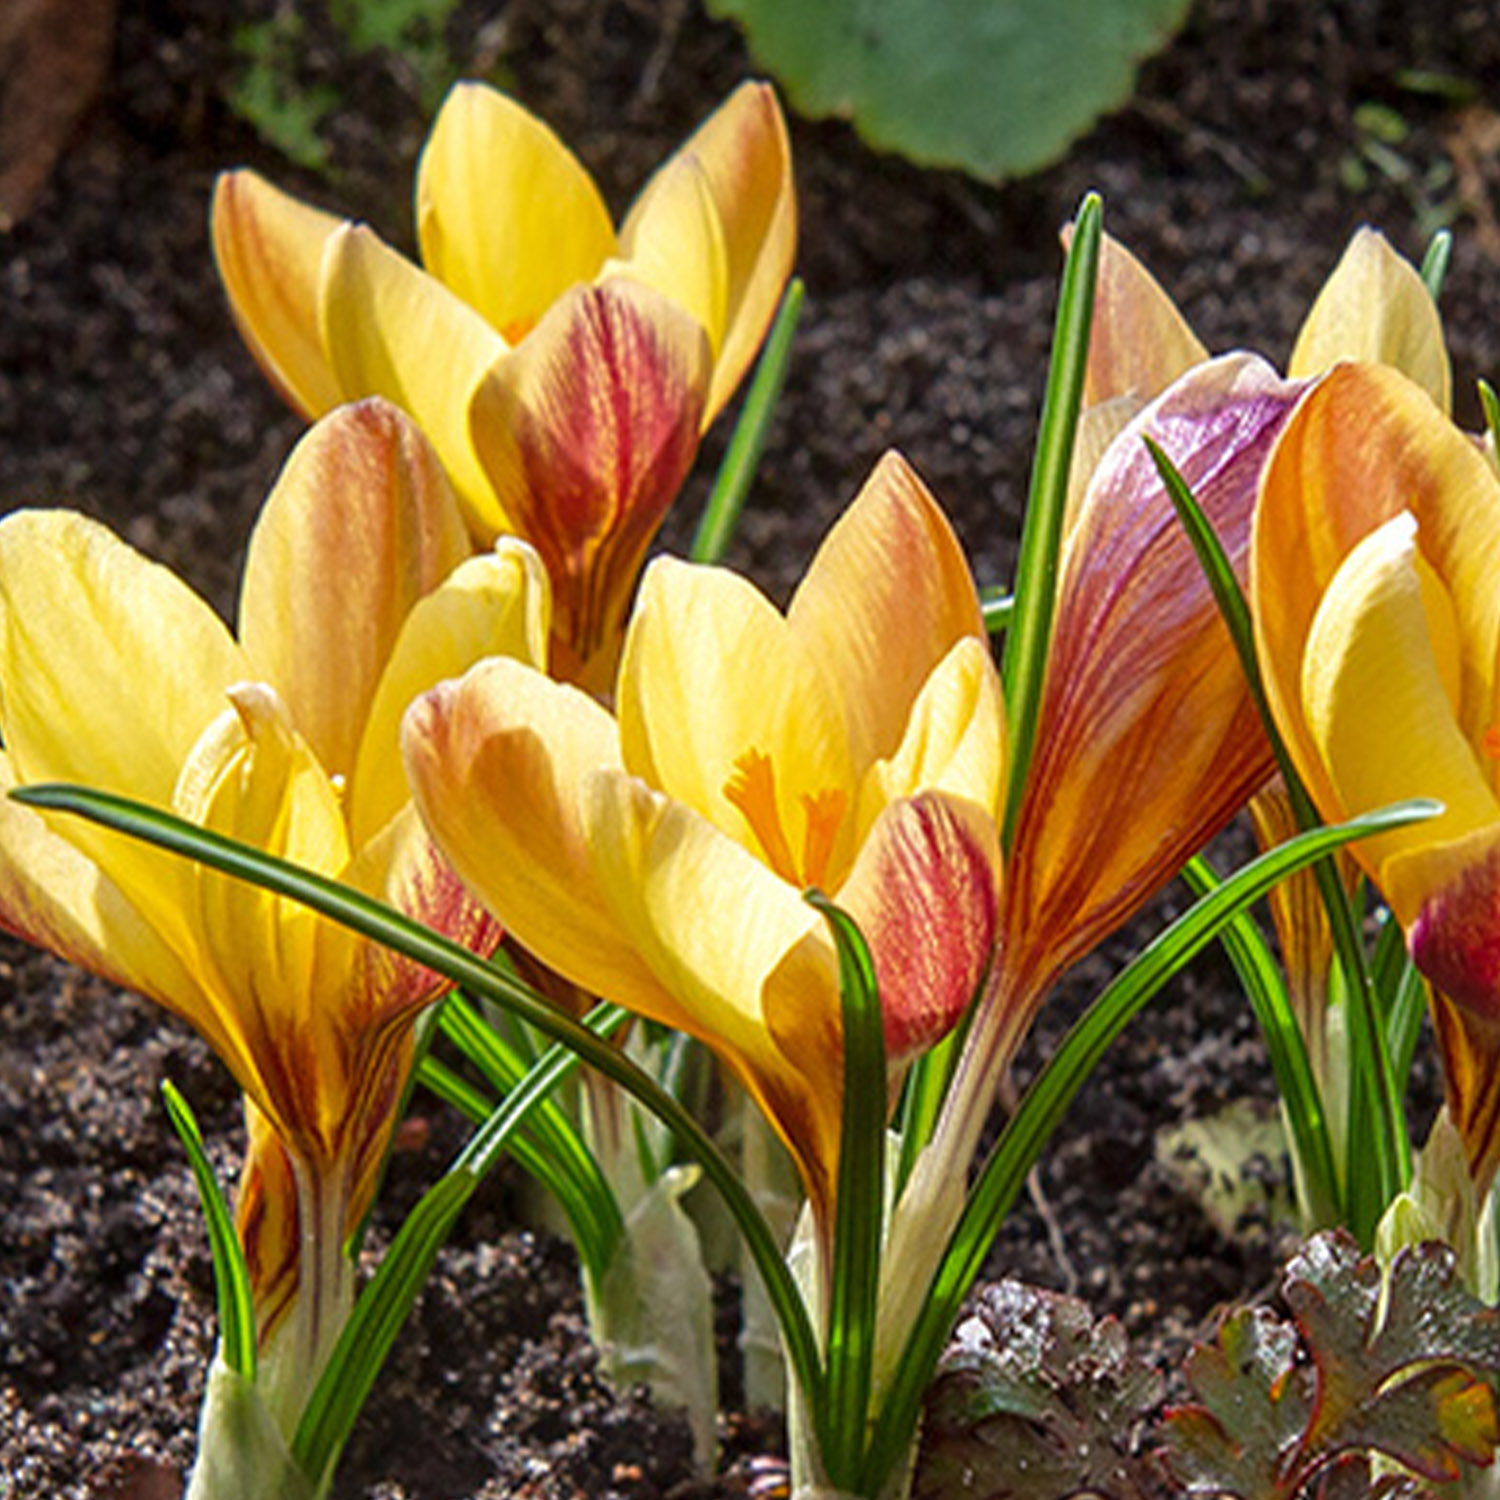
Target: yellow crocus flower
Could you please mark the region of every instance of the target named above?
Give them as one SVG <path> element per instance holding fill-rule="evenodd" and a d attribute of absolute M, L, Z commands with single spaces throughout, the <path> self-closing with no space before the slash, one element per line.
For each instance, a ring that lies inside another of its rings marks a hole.
<path fill-rule="evenodd" d="M 421 155 L 416 188 L 420 268 L 383 244 L 372 231 L 302 203 L 247 170 L 229 173 L 217 185 L 212 216 L 215 253 L 236 320 L 261 365 L 294 407 L 313 418 L 344 401 L 380 393 L 403 407 L 422 424 L 449 470 L 480 546 L 501 532 L 522 536 L 540 551 L 553 580 L 558 674 L 600 688 L 612 677 L 623 619 L 645 552 L 696 454 L 699 436 L 733 393 L 764 335 L 791 270 L 796 232 L 789 149 L 780 109 L 768 85 L 746 83 L 657 171 L 616 231 L 594 182 L 559 139 L 522 106 L 487 85 L 468 83 L 450 92 Z"/>
<path fill-rule="evenodd" d="M 727 571 L 660 558 L 649 567 L 629 626 L 611 714 L 593 699 L 513 660 L 488 662 L 417 700 L 402 735 L 415 799 L 432 833 L 465 881 L 525 947 L 574 983 L 704 1039 L 759 1101 L 797 1159 L 817 1217 L 826 1230 L 837 1166 L 842 1066 L 837 963 L 823 921 L 801 896 L 816 885 L 853 912 L 870 942 L 881 986 L 892 1071 L 941 1037 L 969 1003 L 990 962 L 1000 880 L 995 815 L 1004 762 L 1003 704 L 970 572 L 945 518 L 913 472 L 895 455 L 885 458 L 823 544 L 784 616 L 747 582 Z"/>
<path fill-rule="evenodd" d="M 420 431 L 392 405 L 376 400 L 341 409 L 315 426 L 292 456 L 264 508 L 248 548 L 236 638 L 182 581 L 79 513 L 20 510 L 0 522 L 0 786 L 72 781 L 141 800 L 359 887 L 484 952 L 500 935 L 437 854 L 410 805 L 396 745 L 401 712 L 414 694 L 493 652 L 545 662 L 547 581 L 537 558 L 519 542 L 474 558 L 452 489 Z M 348 1310 L 350 1270 L 342 1248 L 369 1206 L 410 1061 L 412 1022 L 441 989 L 439 977 L 289 902 L 80 820 L 42 815 L 0 798 L 0 923 L 17 934 L 165 1006 L 197 1028 L 229 1068 L 246 1097 L 250 1142 L 238 1210 L 269 1381 L 285 1387 L 271 1403 L 290 1425 Z"/>
<path fill-rule="evenodd" d="M 1433 797 L 1446 805 L 1443 816 L 1351 847 L 1405 929 L 1414 960 L 1433 985 L 1433 1015 L 1444 1058 L 1449 1108 L 1464 1141 L 1481 1198 L 1500 1164 L 1500 962 L 1500 712 L 1495 681 L 1500 642 L 1500 480 L 1476 443 L 1452 425 L 1427 392 L 1392 368 L 1338 365 L 1305 397 L 1277 445 L 1262 481 L 1253 537 L 1251 594 L 1266 690 L 1288 748 L 1322 815 L 1333 822 L 1407 796 Z"/>

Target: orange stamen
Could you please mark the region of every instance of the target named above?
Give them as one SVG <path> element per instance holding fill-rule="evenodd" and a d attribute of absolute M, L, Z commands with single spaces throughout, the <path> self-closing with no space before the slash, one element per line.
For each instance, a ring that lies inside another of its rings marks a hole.
<path fill-rule="evenodd" d="M 736 759 L 734 772 L 724 786 L 724 797 L 742 813 L 767 865 L 788 883 L 802 887 L 823 885 L 848 802 L 846 793 L 838 789 L 803 795 L 800 800 L 805 820 L 801 862 L 796 860 L 784 827 L 776 796 L 775 770 L 768 755 L 752 748 Z"/>
<path fill-rule="evenodd" d="M 776 798 L 774 769 L 768 755 L 752 748 L 736 759 L 734 772 L 722 788 L 725 798 L 740 811 L 759 845 L 766 863 L 782 878 L 793 884 L 799 883 L 793 855 L 782 825 Z"/>
<path fill-rule="evenodd" d="M 834 844 L 848 804 L 847 794 L 839 790 L 826 790 L 815 795 L 804 795 L 801 800 L 806 820 L 803 848 L 802 885 L 823 887 Z"/>

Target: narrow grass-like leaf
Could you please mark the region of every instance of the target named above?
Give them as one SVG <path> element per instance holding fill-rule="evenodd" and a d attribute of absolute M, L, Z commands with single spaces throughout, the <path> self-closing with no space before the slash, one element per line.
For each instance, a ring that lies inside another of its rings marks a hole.
<path fill-rule="evenodd" d="M 1004 588 L 992 587 L 980 590 L 981 607 L 985 628 L 991 636 L 1002 634 L 1009 628 L 1014 615 L 1015 601 L 1013 595 Z"/>
<path fill-rule="evenodd" d="M 1367 1245 L 1384 1208 L 1410 1178 L 1410 1144 L 1355 914 L 1335 862 L 1318 863 L 1314 873 L 1329 921 L 1335 951 L 1349 985 L 1350 1091 L 1346 1140 L 1363 1143 L 1361 1152 L 1349 1162 L 1344 1207 L 1348 1227 Z M 1250 612 L 1227 555 L 1185 481 L 1165 453 L 1147 437 L 1146 442 L 1173 504 L 1195 550 L 1235 646 L 1252 695 L 1288 791 L 1289 800 L 1298 825 L 1306 831 L 1319 825 L 1318 814 L 1292 763 L 1269 708 L 1256 656 Z"/>
<path fill-rule="evenodd" d="M 1085 197 L 1076 218 L 1061 280 L 1050 367 L 1038 431 L 1016 573 L 1013 614 L 1006 635 L 1002 672 L 1007 712 L 1008 764 L 1002 843 L 1009 850 L 1020 809 L 1037 728 L 1052 630 L 1059 555 L 1074 444 L 1085 379 L 1102 235 L 1102 203 L 1096 194 Z"/>
<path fill-rule="evenodd" d="M 836 1488 L 852 1488 L 862 1458 L 871 1387 L 880 1271 L 884 1191 L 886 1068 L 883 1015 L 874 966 L 867 946 L 853 918 L 814 890 L 805 897 L 827 921 L 838 952 L 842 1011 L 843 1065 L 841 1132 L 830 1288 L 825 1401 L 814 1413 L 825 1471 Z"/>
<path fill-rule="evenodd" d="M 465 1115 L 474 1124 L 482 1123 L 495 1109 L 499 1101 L 472 1083 L 437 1057 L 430 1055 L 420 1061 L 417 1071 L 418 1082 L 436 1097 Z"/>
<path fill-rule="evenodd" d="M 571 1224 L 586 1226 L 587 1247 L 579 1246 L 591 1273 L 604 1274 L 625 1231 L 616 1196 L 587 1144 L 569 1115 L 550 1096 L 540 1103 L 527 1126 L 555 1168 L 544 1181 L 562 1204 Z M 505 1095 L 523 1079 L 532 1063 L 522 1057 L 462 994 L 455 992 L 446 999 L 437 1019 L 440 1032 L 468 1058 L 500 1095 Z"/>
<path fill-rule="evenodd" d="M 761 352 L 744 404 L 691 545 L 690 558 L 697 563 L 716 563 L 722 560 L 731 542 L 762 455 L 788 370 L 790 352 L 804 297 L 803 282 L 795 277 L 789 283 Z"/>
<path fill-rule="evenodd" d="M 1450 264 L 1452 249 L 1452 232 L 1446 229 L 1440 229 L 1433 236 L 1429 243 L 1420 268 L 1421 278 L 1434 302 L 1439 302 Z"/>
<path fill-rule="evenodd" d="M 1313 1221 L 1312 1227 L 1332 1227 L 1341 1221 L 1340 1181 L 1321 1092 L 1310 1064 L 1306 1045 L 1279 966 L 1264 935 L 1247 910 L 1230 919 L 1220 938 L 1255 1014 L 1263 1036 L 1280 1096 L 1284 1104 L 1307 1198 L 1306 1209 Z M 1184 879 L 1197 896 L 1208 895 L 1223 883 L 1206 858 L 1198 855 L 1183 870 Z"/>
<path fill-rule="evenodd" d="M 1500 454 L 1500 399 L 1491 383 L 1482 379 L 1477 382 L 1478 391 L 1485 418 L 1487 431 L 1491 447 L 1495 453 Z"/>
<path fill-rule="evenodd" d="M 1162 986 L 1236 917 L 1282 879 L 1350 841 L 1438 814 L 1440 803 L 1412 799 L 1343 823 L 1302 833 L 1241 868 L 1159 935 L 1110 983 L 1058 1047 L 1013 1114 L 973 1188 L 950 1239 L 926 1301 L 910 1333 L 875 1426 L 857 1494 L 877 1494 L 907 1448 L 920 1412 L 924 1393 L 963 1300 L 979 1272 L 993 1237 L 1066 1109 L 1103 1054 L 1127 1024 Z"/>
<path fill-rule="evenodd" d="M 935 1046 L 917 1058 L 909 1068 L 902 1092 L 899 1118 L 900 1152 L 893 1193 L 899 1197 L 921 1152 L 930 1141 L 973 1018 L 975 1007 L 971 1005 L 962 1022 Z"/>
<path fill-rule="evenodd" d="M 221 1356 L 229 1370 L 253 1383 L 257 1364 L 257 1343 L 253 1297 L 247 1264 L 225 1197 L 209 1161 L 200 1128 L 186 1099 L 170 1080 L 162 1080 L 161 1093 L 168 1116 L 187 1153 L 199 1196 L 209 1236 L 215 1286 Z"/>
<path fill-rule="evenodd" d="M 805 1306 L 771 1230 L 731 1166 L 700 1123 L 628 1057 L 576 1021 L 558 1011 L 530 987 L 452 941 L 361 892 L 146 805 L 115 795 L 66 784 L 40 784 L 12 790 L 9 795 L 27 806 L 72 813 L 285 896 L 441 974 L 480 999 L 490 1001 L 580 1054 L 584 1060 L 635 1096 L 673 1131 L 719 1192 L 763 1280 L 783 1334 L 789 1362 L 811 1404 L 822 1398 L 823 1372 L 817 1342 Z"/>
<path fill-rule="evenodd" d="M 1408 959 L 1402 970 L 1386 1009 L 1386 1039 L 1395 1086 L 1402 1097 L 1406 1094 L 1415 1053 L 1428 1003 L 1427 984 L 1419 969 Z"/>
<path fill-rule="evenodd" d="M 359 1298 L 300 1421 L 293 1443 L 293 1454 L 306 1473 L 323 1482 L 330 1475 L 385 1360 L 460 1212 L 506 1149 L 527 1116 L 581 1060 L 576 1053 L 554 1045 L 471 1138 L 442 1179 L 427 1191 L 404 1221 L 374 1277 Z M 589 1019 L 593 1027 L 607 1032 L 623 1024 L 627 1016 L 618 1007 L 600 1006 Z"/>

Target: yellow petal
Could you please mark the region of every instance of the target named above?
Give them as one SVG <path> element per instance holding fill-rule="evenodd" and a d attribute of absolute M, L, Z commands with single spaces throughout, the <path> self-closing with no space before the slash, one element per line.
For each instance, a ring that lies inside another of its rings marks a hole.
<path fill-rule="evenodd" d="M 215 185 L 210 217 L 214 254 L 236 324 L 255 358 L 285 399 L 309 419 L 320 415 L 344 400 L 344 394 L 326 354 L 319 329 L 318 298 L 324 248 L 342 220 L 285 194 L 252 171 L 241 170 L 221 175 Z"/>
<path fill-rule="evenodd" d="M 210 725 L 184 765 L 173 803 L 179 816 L 324 875 L 339 875 L 348 862 L 349 848 L 339 797 L 273 690 L 262 683 L 241 683 L 229 690 L 232 707 Z M 308 993 L 316 918 L 306 908 L 241 881 L 203 869 L 198 880 L 199 926 L 230 994 L 278 998 L 283 1006 L 297 1006 Z"/>
<path fill-rule="evenodd" d="M 1500 820 L 1500 808 L 1459 727 L 1444 677 L 1456 684 L 1455 636 L 1440 585 L 1423 588 L 1417 566 L 1414 519 L 1404 514 L 1379 527 L 1353 549 L 1332 582 L 1310 626 L 1302 670 L 1302 694 L 1308 731 L 1342 812 L 1353 815 L 1403 798 L 1425 796 L 1442 800 L 1447 810 L 1441 817 L 1355 844 L 1353 853 L 1376 877 L 1400 920 L 1410 924 L 1428 893 L 1419 862 L 1405 861 L 1395 882 L 1383 866 L 1394 855 L 1462 837 Z M 1437 622 L 1438 648 L 1451 657 L 1446 670 L 1436 657 L 1429 621 Z"/>
<path fill-rule="evenodd" d="M 169 940 L 156 930 L 148 916 L 83 853 L 33 811 L 11 800 L 7 794 L 17 783 L 9 757 L 0 752 L 0 927 L 112 982 L 140 991 L 181 1013 L 191 1009 L 197 985 Z"/>
<path fill-rule="evenodd" d="M 1470 743 L 1478 743 L 1497 714 L 1495 670 L 1500 632 L 1500 482 L 1476 446 L 1448 422 L 1419 387 L 1390 367 L 1365 364 L 1337 366 L 1304 396 L 1278 442 L 1264 473 L 1255 516 L 1249 591 L 1267 697 L 1300 773 L 1321 809 L 1337 803 L 1302 717 L 1300 675 L 1310 623 L 1326 588 L 1352 547 L 1368 533 L 1408 508 L 1418 520 L 1418 545 L 1452 599 L 1463 654 L 1459 720 Z"/>
<path fill-rule="evenodd" d="M 21 510 L 0 522 L 0 674 L 4 740 L 20 780 L 69 779 L 166 805 L 184 756 L 207 724 L 223 709 L 225 686 L 246 675 L 244 658 L 213 611 L 166 568 L 149 562 L 104 527 L 74 512 Z"/>
<path fill-rule="evenodd" d="M 900 455 L 890 452 L 879 462 L 857 497 L 823 541 L 787 612 L 790 628 L 824 670 L 831 690 L 843 705 L 851 755 L 858 770 L 893 752 L 903 736 L 915 697 L 935 667 L 961 637 L 987 641 L 977 594 L 963 551 L 936 501 Z"/>
<path fill-rule="evenodd" d="M 1102 241 L 1084 394 L 1085 408 L 1125 396 L 1150 401 L 1187 370 L 1209 358 L 1208 353 L 1168 295 L 1134 255 L 1106 233 Z"/>
<path fill-rule="evenodd" d="M 542 670 L 547 666 L 547 577 L 534 551 L 512 538 L 503 538 L 495 553 L 470 559 L 411 610 L 379 682 L 348 791 L 351 837 L 356 848 L 365 843 L 408 802 L 410 795 L 399 751 L 400 722 L 408 706 L 418 695 L 447 678 L 458 678 L 474 663 L 488 656 L 509 656 Z"/>
<path fill-rule="evenodd" d="M 360 225 L 344 225 L 331 236 L 325 253 L 318 302 L 320 333 L 330 362 L 346 400 L 381 394 L 414 417 L 435 447 L 469 510 L 470 527 L 487 543 L 494 536 L 481 525 L 488 502 L 486 484 L 470 445 L 466 417 L 471 390 L 487 368 L 506 350 L 506 343 L 477 312 L 436 280 L 384 245 L 372 231 Z"/>
<path fill-rule="evenodd" d="M 660 989 L 613 918 L 596 879 L 582 798 L 584 782 L 597 769 L 620 766 L 618 737 L 611 717 L 591 698 L 506 657 L 478 663 L 461 680 L 441 684 L 414 702 L 403 723 L 402 745 L 413 798 L 430 833 L 467 886 L 528 950 L 574 983 L 636 1009 L 661 1003 Z"/>
<path fill-rule="evenodd" d="M 661 558 L 648 568 L 626 640 L 616 697 L 625 767 L 650 785 L 692 808 L 728 835 L 774 860 L 764 841 L 768 826 L 777 825 L 793 848 L 801 844 L 809 800 L 830 792 L 852 799 L 855 790 L 841 710 L 819 662 L 782 615 L 749 582 L 730 572 Z M 750 751 L 766 758 L 774 781 L 764 813 L 766 823 L 758 829 L 725 790 L 743 772 Z M 852 827 L 845 832 L 835 867 L 851 853 Z"/>
<path fill-rule="evenodd" d="M 1438 309 L 1416 269 L 1392 249 L 1384 236 L 1368 228 L 1358 230 L 1307 315 L 1292 355 L 1288 373 L 1295 377 L 1319 375 L 1341 359 L 1392 365 L 1424 388 L 1445 413 L 1451 406 L 1451 373 Z"/>
<path fill-rule="evenodd" d="M 477 311 L 513 345 L 521 341 L 550 306 L 570 285 L 591 280 L 616 247 L 611 218 L 589 174 L 553 132 L 519 103 L 483 83 L 459 83 L 448 94 L 423 150 L 417 173 L 418 232 L 424 268 Z"/>
<path fill-rule="evenodd" d="M 384 401 L 374 399 L 338 409 L 316 425 L 298 445 L 266 503 L 250 540 L 240 601 L 240 638 L 256 677 L 275 686 L 296 725 L 329 775 L 349 777 L 375 691 L 408 614 L 470 552 L 461 514 L 436 457 L 410 418 Z"/>
<path fill-rule="evenodd" d="M 711 355 L 716 358 L 728 326 L 730 267 L 723 226 L 707 172 L 697 158 L 682 155 L 661 171 L 650 189 L 650 213 L 635 226 L 650 232 L 634 234 L 627 258 L 608 264 L 605 275 L 623 274 L 669 298 L 691 316 L 707 336 Z M 713 418 L 705 411 L 704 426 Z"/>
<path fill-rule="evenodd" d="M 578 288 L 557 304 L 521 348 L 496 363 L 475 393 L 470 418 L 473 441 L 497 507 L 488 520 L 505 525 L 537 547 L 553 581 L 555 674 L 603 691 L 612 675 L 622 623 L 645 551 L 692 464 L 709 365 L 704 335 L 679 309 L 656 293 L 616 278 L 597 287 Z"/>
<path fill-rule="evenodd" d="M 245 659 L 211 609 L 165 568 L 152 564 L 96 523 L 71 512 L 21 511 L 0 522 L 0 729 L 18 782 L 68 780 L 168 807 L 180 766 L 201 732 L 223 710 L 225 686 L 246 675 Z M 192 872 L 184 862 L 77 818 L 57 817 L 48 825 L 97 862 L 184 955 L 194 947 L 181 910 Z"/>
<path fill-rule="evenodd" d="M 654 266 L 659 285 L 699 286 L 704 243 L 694 191 L 685 192 L 677 178 L 687 161 L 706 181 L 721 230 L 728 271 L 723 324 L 708 329 L 717 358 L 703 422 L 707 425 L 732 395 L 765 335 L 793 265 L 797 232 L 795 200 L 786 127 L 773 91 L 767 84 L 742 84 L 658 172 L 634 204 L 621 230 L 622 256 Z M 678 277 L 671 274 L 673 261 L 686 267 Z"/>
<path fill-rule="evenodd" d="M 826 948 L 818 929 L 821 921 L 795 889 L 768 870 L 763 863 L 688 808 L 620 772 L 600 772 L 589 780 L 588 816 L 594 864 L 614 918 L 659 983 L 664 1001 L 641 1012 L 698 1037 L 728 1064 L 762 1106 L 800 1162 L 811 1192 L 830 1176 L 830 1158 L 836 1160 L 839 1054 L 826 1048 L 788 1053 L 772 1038 L 762 1006 L 762 989 L 771 973 L 811 934 Z M 837 969 L 826 963 L 817 967 L 814 987 L 801 986 L 797 997 L 806 1014 L 838 1018 Z"/>
<path fill-rule="evenodd" d="M 861 792 L 859 827 L 862 838 L 886 805 L 929 788 L 964 798 L 994 816 L 998 814 L 1005 764 L 1005 726 L 1003 692 L 987 644 L 967 637 L 955 645 L 924 684 L 913 707 L 904 738 L 894 754 L 871 768 Z"/>

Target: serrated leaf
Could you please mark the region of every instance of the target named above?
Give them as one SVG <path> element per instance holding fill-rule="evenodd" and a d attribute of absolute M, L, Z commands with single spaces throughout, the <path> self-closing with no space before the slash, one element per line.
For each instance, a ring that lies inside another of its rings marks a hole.
<path fill-rule="evenodd" d="M 1283 1290 L 1318 1370 L 1321 1401 L 1308 1443 L 1324 1451 L 1352 1448 L 1382 1453 L 1426 1478 L 1443 1481 L 1459 1478 L 1462 1464 L 1487 1464 L 1500 1435 L 1489 1379 L 1500 1377 L 1500 1309 L 1484 1307 L 1458 1281 L 1454 1252 L 1435 1241 L 1401 1251 L 1393 1262 L 1385 1289 L 1373 1259 L 1362 1258 L 1347 1235 L 1321 1235 L 1290 1263 Z"/>
<path fill-rule="evenodd" d="M 1139 63 L 1162 47 L 1186 17 L 1188 0 L 1055 0 L 1045 6 L 1023 0 L 826 0 L 709 0 L 710 12 L 740 22 L 757 60 L 777 77 L 798 109 L 811 116 L 846 116 L 871 145 L 900 152 L 921 165 L 957 167 L 995 181 L 1032 171 L 1054 160 L 1102 114 L 1127 102 Z"/>
<path fill-rule="evenodd" d="M 1491 1461 L 1500 1433 L 1491 1385 L 1500 1377 L 1500 1311 L 1480 1303 L 1459 1283 L 1453 1251 L 1435 1241 L 1399 1253 L 1385 1277 L 1345 1231 L 1314 1237 L 1288 1265 L 1282 1290 L 1296 1327 L 1265 1309 L 1237 1313 L 1226 1322 L 1215 1344 L 1195 1350 L 1184 1371 L 1199 1404 L 1168 1414 L 1171 1469 L 1189 1494 L 1267 1500 L 1306 1496 L 1324 1500 L 1426 1493 L 1419 1481 L 1448 1483 Z M 1371 1459 L 1380 1475 L 1371 1483 Z"/>
<path fill-rule="evenodd" d="M 1111 1500 L 1130 1500 L 1153 1493 L 1148 1461 L 1138 1456 L 1136 1438 L 1145 1413 L 1161 1399 L 1160 1376 L 1130 1353 L 1123 1330 L 1112 1317 L 1096 1321 L 1084 1301 L 1008 1280 L 985 1290 L 943 1357 L 929 1400 L 914 1488 L 918 1500 L 1038 1500 L 1084 1492 Z"/>
<path fill-rule="evenodd" d="M 1308 1371 L 1297 1364 L 1299 1343 L 1296 1331 L 1265 1308 L 1241 1309 L 1224 1321 L 1215 1343 L 1197 1347 L 1185 1362 L 1184 1375 L 1200 1404 L 1170 1411 L 1165 1419 L 1174 1471 L 1189 1496 L 1269 1497 L 1286 1493 L 1279 1485 L 1289 1455 L 1295 1455 L 1316 1403 Z"/>

